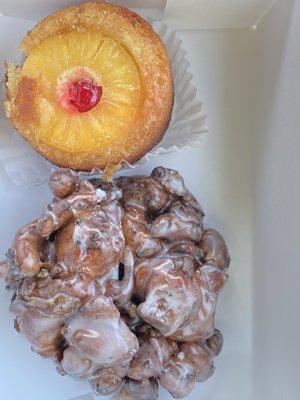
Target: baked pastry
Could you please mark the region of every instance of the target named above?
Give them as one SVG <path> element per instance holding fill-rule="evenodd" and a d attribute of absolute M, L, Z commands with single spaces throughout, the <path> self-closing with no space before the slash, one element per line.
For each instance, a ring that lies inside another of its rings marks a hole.
<path fill-rule="evenodd" d="M 160 141 L 168 125 L 172 112 L 174 92 L 170 62 L 163 44 L 158 36 L 147 22 L 137 14 L 123 7 L 101 2 L 92 2 L 62 9 L 40 21 L 22 40 L 21 48 L 27 56 L 21 68 L 7 62 L 7 100 L 5 104 L 6 114 L 23 137 L 40 153 L 55 164 L 79 170 L 103 169 L 108 165 L 116 165 L 124 161 L 133 163 Z"/>
<path fill-rule="evenodd" d="M 158 396 L 158 383 L 175 398 L 182 398 L 188 395 L 197 383 L 209 379 L 214 371 L 214 359 L 222 350 L 223 336 L 214 326 L 214 317 L 218 296 L 226 281 L 230 258 L 224 239 L 215 229 L 203 229 L 204 215 L 200 205 L 186 187 L 178 171 L 157 167 L 151 175 L 119 178 L 113 184 L 98 179 L 80 180 L 73 170 L 59 170 L 51 175 L 50 187 L 55 198 L 41 217 L 28 223 L 17 232 L 6 260 L 0 263 L 0 275 L 14 292 L 10 309 L 15 315 L 15 327 L 31 344 L 34 351 L 55 362 L 59 372 L 88 381 L 96 395 L 108 395 L 120 389 L 118 400 L 156 400 Z"/>

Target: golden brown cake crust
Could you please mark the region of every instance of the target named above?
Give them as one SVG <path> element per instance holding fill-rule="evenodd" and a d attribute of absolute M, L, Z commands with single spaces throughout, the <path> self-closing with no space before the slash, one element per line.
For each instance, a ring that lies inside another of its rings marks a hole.
<path fill-rule="evenodd" d="M 59 10 L 39 22 L 27 35 L 21 43 L 21 48 L 28 56 L 33 48 L 48 38 L 59 34 L 74 31 L 98 31 L 121 43 L 132 56 L 138 66 L 142 84 L 143 100 L 131 133 L 128 139 L 122 148 L 116 149 L 112 147 L 113 151 L 106 151 L 107 149 L 96 150 L 92 152 L 71 153 L 52 147 L 38 139 L 34 138 L 28 123 L 20 115 L 18 108 L 20 90 L 11 89 L 14 85 L 9 81 L 13 74 L 8 72 L 8 101 L 6 105 L 7 113 L 16 128 L 34 148 L 55 164 L 81 170 L 90 170 L 95 167 L 102 168 L 109 164 L 117 164 L 123 161 L 132 163 L 138 160 L 160 141 L 168 126 L 173 106 L 174 92 L 170 62 L 163 44 L 158 36 L 147 22 L 137 14 L 123 7 L 107 3 L 91 2 L 77 6 L 73 6 Z M 30 110 L 28 117 L 34 114 L 34 110 Z M 34 89 L 27 87 L 27 92 Z M 17 84 L 20 89 L 21 81 Z M 39 122 L 31 120 L 33 124 Z M 20 73 L 17 68 L 16 74 Z M 16 112 L 11 112 L 12 108 Z"/>

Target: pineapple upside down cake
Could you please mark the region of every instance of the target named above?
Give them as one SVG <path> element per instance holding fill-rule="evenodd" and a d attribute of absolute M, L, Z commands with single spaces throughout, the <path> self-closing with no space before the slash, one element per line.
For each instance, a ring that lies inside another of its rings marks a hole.
<path fill-rule="evenodd" d="M 110 165 L 117 165 L 125 161 L 131 163 L 135 162 L 160 141 L 167 128 L 172 112 L 174 92 L 170 62 L 163 44 L 158 36 L 147 22 L 134 12 L 122 7 L 106 3 L 91 2 L 62 9 L 42 20 L 22 39 L 21 48 L 26 57 L 21 68 L 7 62 L 7 100 L 5 104 L 6 113 L 19 133 L 39 152 L 54 164 L 80 170 L 102 169 Z"/>

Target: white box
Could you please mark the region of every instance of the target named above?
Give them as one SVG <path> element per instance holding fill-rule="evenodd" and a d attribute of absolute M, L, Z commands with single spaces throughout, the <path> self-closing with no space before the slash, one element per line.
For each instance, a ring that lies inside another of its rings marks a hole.
<path fill-rule="evenodd" d="M 264 3 L 262 9 L 259 2 L 240 1 L 187 0 L 184 15 L 168 0 L 165 15 L 169 25 L 183 29 L 178 34 L 188 52 L 192 72 L 205 108 L 211 132 L 199 149 L 159 156 L 132 173 L 150 172 L 153 167 L 160 164 L 177 169 L 182 173 L 189 187 L 200 201 L 206 213 L 206 223 L 223 232 L 229 246 L 232 258 L 229 281 L 219 301 L 215 324 L 224 332 L 225 342 L 223 351 L 216 361 L 216 372 L 212 379 L 196 388 L 188 400 L 221 400 L 296 400 L 300 399 L 299 368 L 300 350 L 298 334 L 299 322 L 300 253 L 297 233 L 300 225 L 300 190 L 299 183 L 300 161 L 299 151 L 300 145 L 300 1 L 284 0 Z M 31 352 L 29 346 L 13 329 L 13 317 L 7 313 L 9 297 L 1 283 L 0 290 L 1 359 L 0 364 L 0 398 L 11 400 L 24 399 L 67 400 L 88 392 L 87 385 L 58 375 L 52 365 Z M 0 167 L 0 255 L 10 244 L 15 230 L 29 219 L 39 214 L 50 195 L 46 186 L 30 189 L 15 187 Z M 0 40 L 0 56 L 16 61 L 18 39 L 33 23 L 20 19 L 17 31 L 11 32 L 8 17 L 1 16 L 0 24 L 7 24 L 7 35 Z M 63 1 L 6 1 L 0 0 L 0 12 L 25 12 L 35 18 L 45 6 L 48 11 Z M 153 0 L 154 14 L 161 15 L 163 2 Z M 206 18 L 201 17 L 201 9 L 206 6 Z M 160 399 L 166 400 L 171 398 L 163 392 Z M 151 3 L 140 0 L 140 8 Z M 199 18 L 189 18 L 197 13 Z"/>

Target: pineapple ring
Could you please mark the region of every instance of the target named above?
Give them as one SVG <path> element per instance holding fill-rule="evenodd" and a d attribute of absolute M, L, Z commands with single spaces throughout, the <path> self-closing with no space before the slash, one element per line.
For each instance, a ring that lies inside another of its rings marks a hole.
<path fill-rule="evenodd" d="M 21 49 L 28 55 L 21 69 L 7 63 L 7 101 L 5 105 L 7 115 L 15 127 L 28 142 L 45 157 L 57 165 L 82 170 L 103 169 L 109 165 L 116 165 L 125 161 L 132 163 L 136 161 L 160 141 L 168 125 L 172 112 L 174 92 L 170 63 L 163 44 L 148 23 L 139 16 L 126 8 L 106 3 L 92 2 L 59 10 L 38 23 L 34 29 L 28 33 L 21 43 Z"/>
<path fill-rule="evenodd" d="M 75 154 L 82 151 L 102 151 L 108 148 L 112 140 L 120 141 L 126 139 L 124 132 L 128 132 L 132 128 L 142 95 L 140 75 L 135 63 L 125 49 L 118 43 L 95 32 L 77 32 L 73 31 L 49 37 L 32 49 L 24 63 L 20 75 L 20 80 L 27 79 L 35 79 L 43 82 L 45 90 L 40 90 L 35 97 L 35 101 L 38 106 L 38 117 L 41 122 L 34 131 L 36 139 L 57 149 Z M 74 80 L 78 82 L 80 78 L 85 80 L 89 79 L 95 82 L 95 87 L 102 87 L 103 94 L 99 102 L 88 112 L 79 113 L 70 105 L 67 97 L 69 84 Z M 119 139 L 120 132 L 124 133 Z M 59 57 L 62 52 L 63 58 Z M 53 58 L 57 61 L 52 63 Z"/>

